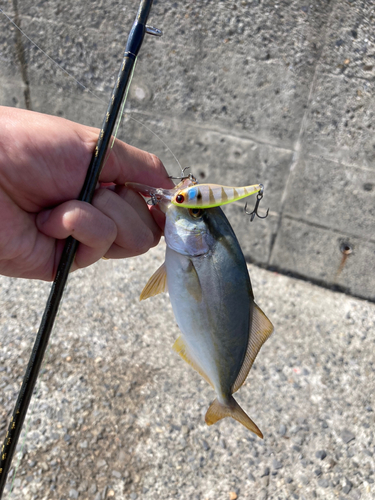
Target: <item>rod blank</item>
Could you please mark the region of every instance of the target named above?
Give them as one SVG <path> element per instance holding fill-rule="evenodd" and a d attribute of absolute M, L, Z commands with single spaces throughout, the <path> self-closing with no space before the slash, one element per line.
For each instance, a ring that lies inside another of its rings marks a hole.
<path fill-rule="evenodd" d="M 0 500 L 5 487 L 7 477 L 33 392 L 56 317 L 67 280 L 79 243 L 73 237 L 69 237 L 66 241 L 65 245 L 45 309 L 26 371 L 1 452 L 0 461 Z M 98 180 L 105 161 L 107 150 L 111 140 L 113 130 L 127 89 L 130 82 L 135 61 L 142 44 L 146 32 L 157 36 L 161 36 L 161 31 L 155 28 L 145 27 L 152 4 L 152 0 L 141 0 L 137 15 L 130 32 L 116 83 L 114 87 L 95 150 L 89 165 L 85 181 L 78 200 L 91 203 Z"/>

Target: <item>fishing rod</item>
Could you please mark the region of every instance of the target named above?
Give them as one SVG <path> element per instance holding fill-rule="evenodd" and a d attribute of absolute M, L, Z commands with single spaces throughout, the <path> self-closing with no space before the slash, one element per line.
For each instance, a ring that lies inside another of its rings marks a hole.
<path fill-rule="evenodd" d="M 79 243 L 75 238 L 69 237 L 66 241 L 53 284 L 46 305 L 45 309 L 22 384 L 1 451 L 0 462 L 0 499 L 2 498 L 8 474 L 29 405 L 56 317 L 69 274 Z M 162 31 L 146 24 L 154 0 L 141 0 L 139 8 L 128 38 L 120 70 L 109 103 L 97 143 L 92 156 L 81 192 L 78 199 L 85 202 L 91 203 L 101 171 L 107 158 L 107 151 L 113 137 L 115 127 L 121 114 L 131 80 L 136 60 L 144 38 L 145 33 L 161 37 Z"/>

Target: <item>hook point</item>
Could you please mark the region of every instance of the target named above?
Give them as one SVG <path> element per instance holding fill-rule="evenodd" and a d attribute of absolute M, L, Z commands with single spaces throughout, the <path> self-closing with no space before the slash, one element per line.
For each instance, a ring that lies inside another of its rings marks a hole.
<path fill-rule="evenodd" d="M 264 187 L 261 183 L 260 185 L 260 189 L 257 195 L 256 203 L 253 211 L 248 213 L 247 208 L 247 204 L 246 202 L 244 210 L 246 214 L 250 216 L 250 222 L 252 222 L 256 216 L 261 219 L 265 219 L 268 216 L 269 212 L 269 208 L 268 208 L 265 216 L 261 216 L 258 214 L 258 210 L 261 199 L 262 201 L 264 191 Z"/>

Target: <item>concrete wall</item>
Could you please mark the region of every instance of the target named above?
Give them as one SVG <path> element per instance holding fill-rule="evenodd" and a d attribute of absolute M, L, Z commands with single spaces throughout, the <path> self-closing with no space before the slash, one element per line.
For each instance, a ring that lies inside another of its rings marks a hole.
<path fill-rule="evenodd" d="M 128 117 L 134 117 L 160 136 L 184 166 L 189 166 L 198 179 L 232 185 L 262 182 L 267 190 L 262 208 L 271 208 L 268 219 L 251 223 L 243 212 L 243 203 L 229 206 L 227 211 L 248 260 L 262 266 L 299 276 L 371 300 L 375 300 L 375 189 L 374 78 L 375 73 L 374 4 L 366 1 L 342 0 L 304 2 L 298 1 L 154 1 L 149 23 L 165 31 L 162 38 L 147 37 L 139 58 L 127 107 L 129 113 L 123 123 L 119 138 L 159 155 L 172 175 L 178 175 L 179 167 L 163 144 L 146 128 Z M 105 0 L 91 1 L 75 0 L 38 2 L 27 0 L 16 4 L 8 0 L 1 5 L 4 12 L 17 22 L 28 37 L 56 62 L 49 60 L 43 52 L 18 32 L 4 15 L 0 13 L 0 102 L 4 105 L 26 107 L 100 127 L 138 2 Z M 349 248 L 349 256 L 341 251 Z"/>

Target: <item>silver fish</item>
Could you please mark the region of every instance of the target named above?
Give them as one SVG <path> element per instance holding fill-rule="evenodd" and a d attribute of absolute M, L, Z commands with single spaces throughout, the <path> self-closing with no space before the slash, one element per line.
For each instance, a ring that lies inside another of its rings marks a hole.
<path fill-rule="evenodd" d="M 262 438 L 261 431 L 242 409 L 232 396 L 243 384 L 262 345 L 273 332 L 272 324 L 256 304 L 244 256 L 236 237 L 226 217 L 220 207 L 203 209 L 190 209 L 174 205 L 168 200 L 161 200 L 161 208 L 166 213 L 165 240 L 167 245 L 165 262 L 150 279 L 141 294 L 142 300 L 168 290 L 175 318 L 182 333 L 173 345 L 173 349 L 187 362 L 214 388 L 217 397 L 208 409 L 205 418 L 206 424 L 211 425 L 228 415 Z M 178 187 L 186 187 L 191 181 L 185 180 Z"/>

